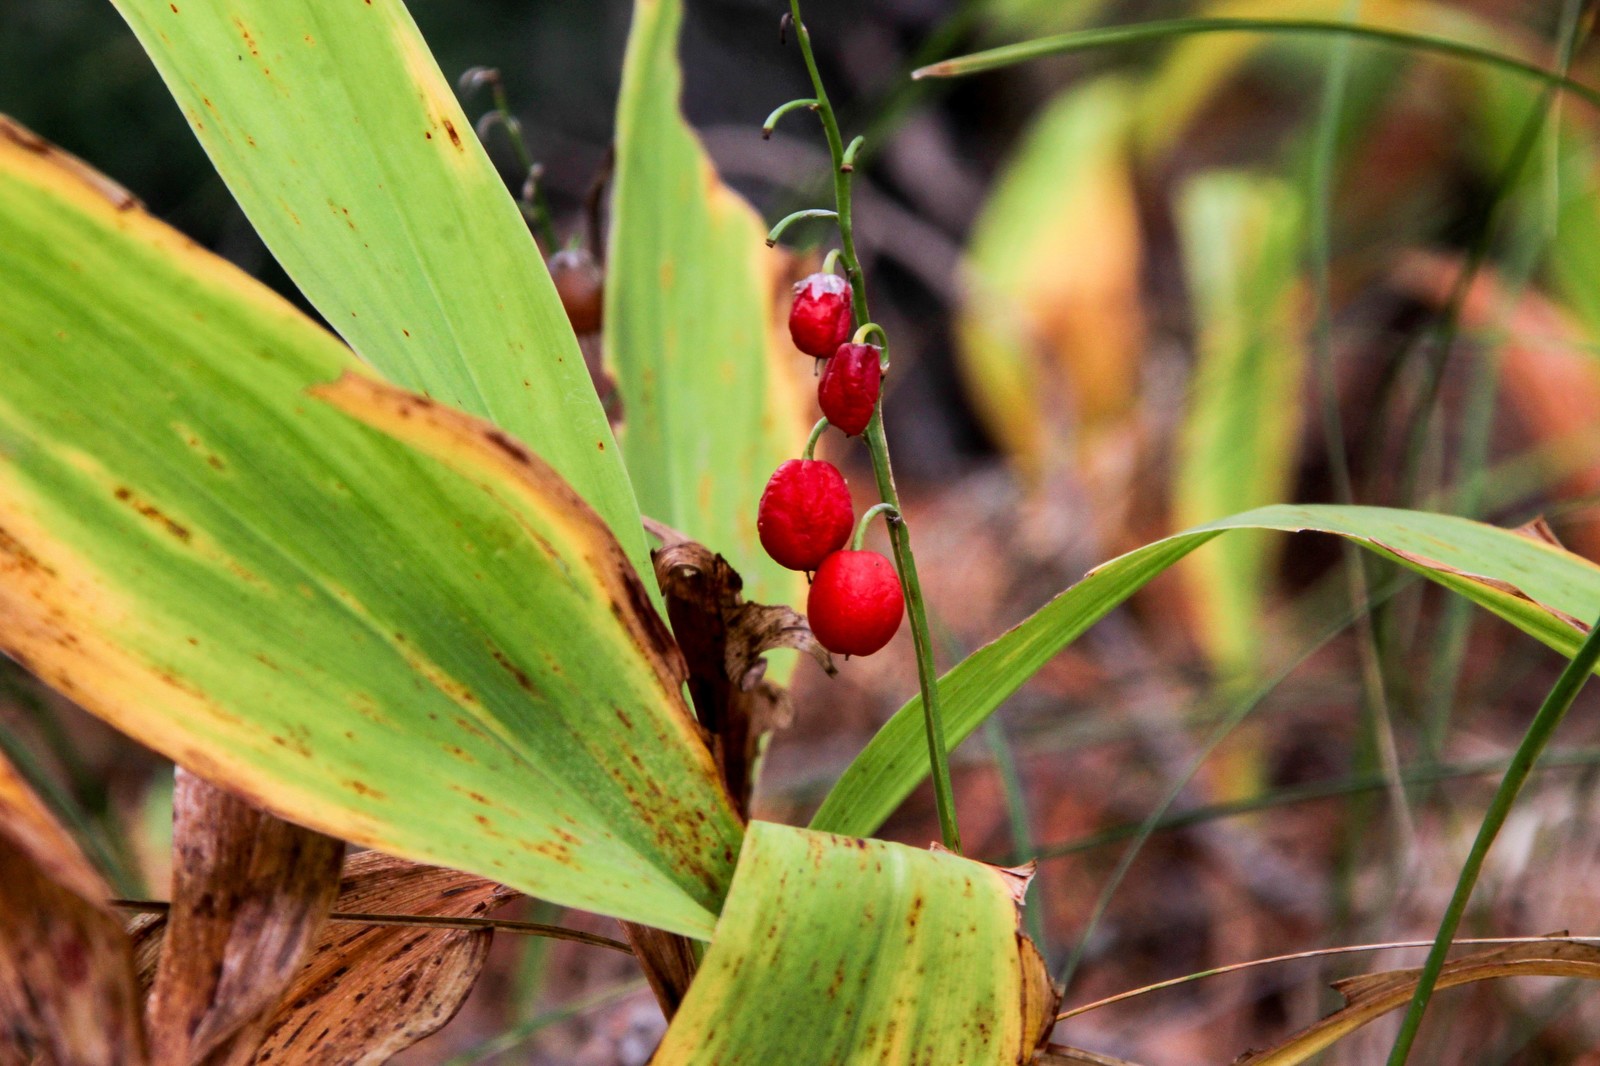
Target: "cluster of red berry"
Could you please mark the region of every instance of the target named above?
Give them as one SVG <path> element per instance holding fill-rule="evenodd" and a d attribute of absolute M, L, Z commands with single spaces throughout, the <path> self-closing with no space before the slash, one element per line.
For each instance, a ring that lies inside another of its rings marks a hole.
<path fill-rule="evenodd" d="M 843 474 L 830 462 L 805 458 L 785 461 L 771 477 L 758 505 L 758 532 L 762 545 L 775 561 L 790 569 L 814 572 L 806 609 L 813 633 L 824 647 L 841 655 L 868 655 L 882 648 L 896 634 L 904 613 L 904 597 L 894 564 L 879 552 L 847 549 L 855 522 L 852 502 Z M 853 323 L 851 290 L 845 279 L 831 273 L 817 273 L 798 283 L 788 325 L 795 344 L 803 353 L 827 360 L 819 382 L 818 401 L 827 422 L 852 437 L 863 433 L 874 416 L 882 385 L 881 350 L 876 346 L 849 342 Z"/>

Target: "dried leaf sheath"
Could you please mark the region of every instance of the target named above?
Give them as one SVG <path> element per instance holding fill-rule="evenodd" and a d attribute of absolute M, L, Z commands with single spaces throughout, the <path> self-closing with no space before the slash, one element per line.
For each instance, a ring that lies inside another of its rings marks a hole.
<path fill-rule="evenodd" d="M 160 962 L 147 1010 L 153 1059 L 166 1065 L 249 1066 L 281 997 L 311 949 L 338 890 L 343 842 L 273 817 L 180 768 L 174 795 L 174 882 Z"/>

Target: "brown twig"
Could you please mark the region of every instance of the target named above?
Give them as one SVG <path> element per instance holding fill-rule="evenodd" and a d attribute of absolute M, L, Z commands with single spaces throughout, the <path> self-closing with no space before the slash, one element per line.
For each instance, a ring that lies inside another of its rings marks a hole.
<path fill-rule="evenodd" d="M 626 943 L 599 935 L 547 924 L 498 919 L 462 917 L 448 917 L 408 914 L 341 912 L 329 912 L 328 920 L 338 922 L 357 922 L 371 925 L 392 926 L 410 926 L 471 931 L 490 929 L 504 932 L 565 940 L 632 954 L 632 950 Z M 108 903 L 117 908 L 147 913 L 165 913 L 170 910 L 170 902 L 154 900 L 111 899 Z"/>

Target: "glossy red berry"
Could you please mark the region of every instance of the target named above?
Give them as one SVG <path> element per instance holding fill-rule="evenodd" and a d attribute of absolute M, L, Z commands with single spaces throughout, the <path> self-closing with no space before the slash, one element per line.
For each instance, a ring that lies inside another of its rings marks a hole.
<path fill-rule="evenodd" d="M 827 363 L 819 381 L 818 399 L 822 412 L 829 422 L 848 436 L 854 436 L 863 432 L 872 418 L 881 391 L 882 373 L 880 362 L 881 351 L 876 345 L 842 343 Z"/>
<path fill-rule="evenodd" d="M 845 279 L 832 273 L 814 273 L 795 285 L 795 296 L 790 310 L 789 327 L 794 344 L 802 352 L 820 358 L 831 356 L 837 348 L 849 338 L 852 325 L 852 292 Z"/>
<path fill-rule="evenodd" d="M 758 536 L 765 550 L 779 564 L 793 570 L 813 571 L 849 541 L 854 519 L 852 502 L 844 477 L 835 466 L 825 461 L 800 459 L 784 461 L 769 480 L 758 505 Z"/>
<path fill-rule="evenodd" d="M 601 329 L 604 295 L 604 274 L 599 264 L 591 253 L 581 248 L 559 250 L 549 258 L 547 265 L 552 280 L 575 333 L 580 335 L 597 332 Z"/>
<path fill-rule="evenodd" d="M 832 553 L 821 565 L 810 588 L 807 611 L 810 626 L 818 641 L 831 652 L 847 655 L 870 655 L 885 646 L 899 629 L 904 612 L 904 597 L 898 575 L 890 560 L 878 552 L 851 550 Z"/>

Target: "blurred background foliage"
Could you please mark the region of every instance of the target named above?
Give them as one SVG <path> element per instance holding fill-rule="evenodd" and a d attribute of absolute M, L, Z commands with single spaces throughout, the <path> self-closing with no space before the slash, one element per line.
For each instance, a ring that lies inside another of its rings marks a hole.
<path fill-rule="evenodd" d="M 858 236 L 894 352 L 886 418 L 947 667 L 1105 559 L 1186 525 L 1270 501 L 1354 502 L 1448 510 L 1516 527 L 1540 515 L 1572 550 L 1599 557 L 1600 425 L 1600 116 L 1590 104 L 1504 70 L 1345 38 L 1224 34 L 1090 51 L 956 81 L 910 81 L 914 66 L 981 47 L 1091 26 L 1190 16 L 1340 18 L 1473 43 L 1600 84 L 1591 12 L 1582 0 L 1230 0 L 808 0 L 807 18 L 846 131 L 868 135 L 857 195 Z M 1067 1004 L 1194 970 L 1305 947 L 1430 936 L 1493 779 L 1560 663 L 1529 640 L 1319 540 L 1237 536 L 1206 548 L 1064 654 L 956 755 L 957 797 L 972 854 L 999 862 L 1044 857 L 1028 919 L 1056 967 L 1077 960 Z M 90 0 L 7 0 L 0 16 L 0 109 L 96 164 L 179 228 L 292 296 L 292 290 L 214 174 L 147 60 L 108 4 Z M 413 0 L 412 11 L 447 75 L 496 66 L 542 173 L 559 241 L 585 240 L 584 197 L 604 168 L 630 8 L 622 1 Z M 778 2 L 694 0 L 685 30 L 685 110 L 726 178 L 769 218 L 823 202 L 825 155 L 816 130 L 795 114 L 765 143 L 757 127 L 774 105 L 808 92 L 798 55 L 780 40 Z M 585 949 L 503 939 L 462 1020 L 408 1054 L 407 1062 L 643 1062 L 662 1026 L 651 1000 Z M 1599 730 L 1589 698 L 1507 828 L 1471 917 L 1478 933 L 1600 932 Z M 0 673 L 0 737 L 49 780 L 130 893 L 161 894 L 170 777 L 160 765 L 6 666 Z M 1333 1004 L 1326 979 L 1417 959 L 1396 954 L 1294 964 L 1210 980 L 1074 1019 L 1057 1038 L 1152 1064 L 1222 1061 L 1306 1023 Z M 850 755 L 916 685 L 906 636 L 831 682 L 805 665 L 795 673 L 795 724 L 774 742 L 760 803 L 766 817 L 802 819 Z M 1600 1009 L 1571 984 L 1503 981 L 1440 997 L 1415 1062 L 1599 1063 Z M 937 836 L 930 798 L 919 792 L 886 832 L 918 844 Z M 1371 1063 L 1388 1047 L 1379 1025 L 1326 1060 Z M 1179 824 L 1122 849 L 1169 789 Z M 524 180 L 502 127 L 482 130 L 513 191 Z M 1187 767 L 1220 721 L 1244 714 L 1186 786 Z M 871 484 L 861 454 L 828 443 L 859 489 Z M 465 100 L 470 115 L 491 107 L 481 89 Z"/>

